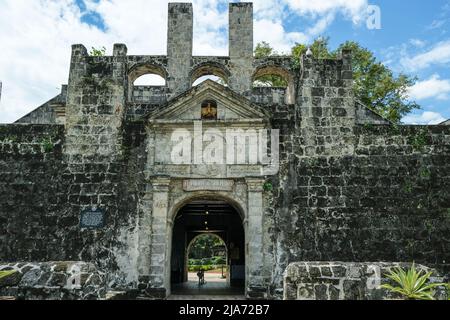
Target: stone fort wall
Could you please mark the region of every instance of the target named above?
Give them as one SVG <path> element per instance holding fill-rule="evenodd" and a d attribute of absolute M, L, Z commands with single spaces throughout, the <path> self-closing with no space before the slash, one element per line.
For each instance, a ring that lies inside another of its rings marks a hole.
<path fill-rule="evenodd" d="M 142 127 L 138 125 L 127 126 L 127 136 L 123 138 L 126 148 L 120 162 L 108 163 L 102 162 L 103 156 L 87 158 L 75 164 L 67 161 L 62 151 L 65 144 L 64 126 L 55 125 L 0 125 L 0 223 L 0 262 L 23 262 L 68 261 L 92 261 L 102 270 L 108 270 L 107 282 L 127 288 L 129 278 L 124 274 L 126 268 L 120 272 L 120 259 L 124 254 L 127 261 L 129 248 L 123 238 L 135 227 L 139 214 L 138 208 L 139 194 L 142 190 L 142 154 L 141 135 Z M 80 213 L 84 208 L 91 207 L 93 202 L 99 207 L 105 208 L 105 228 L 94 230 L 80 228 Z"/>
<path fill-rule="evenodd" d="M 450 213 L 449 208 L 450 201 L 449 190 L 450 179 L 449 148 L 450 131 L 448 127 L 432 126 L 428 127 L 356 126 L 351 143 L 355 154 L 340 156 L 303 156 L 302 146 L 294 145 L 289 155 L 290 160 L 282 167 L 280 175 L 274 179 L 274 208 L 266 212 L 274 221 L 274 248 L 278 260 L 275 269 L 279 279 L 289 263 L 296 261 L 413 261 L 437 268 L 448 275 Z"/>

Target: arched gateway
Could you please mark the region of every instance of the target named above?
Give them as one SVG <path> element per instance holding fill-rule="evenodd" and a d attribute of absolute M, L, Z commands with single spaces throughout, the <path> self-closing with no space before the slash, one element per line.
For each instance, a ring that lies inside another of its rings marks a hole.
<path fill-rule="evenodd" d="M 245 215 L 238 205 L 225 201 L 219 196 L 214 197 L 212 194 L 207 197 L 194 198 L 182 207 L 177 213 L 173 223 L 171 254 L 171 292 L 175 294 L 206 294 L 213 293 L 217 295 L 222 294 L 242 294 L 245 282 L 245 234 L 243 222 Z M 188 256 L 192 243 L 201 235 L 215 235 L 224 242 L 226 255 L 225 268 L 226 281 L 221 285 L 211 283 L 199 290 L 195 281 L 188 281 Z"/>
<path fill-rule="evenodd" d="M 248 296 L 255 292 L 263 296 L 267 287 L 264 283 L 270 278 L 271 255 L 267 254 L 268 232 L 265 231 L 263 189 L 266 177 L 277 170 L 278 159 L 276 152 L 278 144 L 277 135 L 270 135 L 269 124 L 264 112 L 245 98 L 237 97 L 226 88 L 212 81 L 206 81 L 182 96 L 171 101 L 164 110 L 149 114 L 147 128 L 147 193 L 141 204 L 146 218 L 142 220 L 139 238 L 139 274 L 145 285 L 150 285 L 147 293 L 164 298 L 171 294 L 172 285 L 186 280 L 185 252 L 190 239 L 200 232 L 214 232 L 222 237 L 233 254 L 229 260 L 231 285 L 240 283 Z M 202 104 L 205 100 L 214 101 L 217 108 L 217 118 L 209 120 L 202 119 Z M 273 146 L 269 154 L 267 147 L 269 143 Z M 206 211 L 211 214 L 205 222 Z"/>
<path fill-rule="evenodd" d="M 212 232 L 221 236 L 225 240 L 229 254 L 228 264 L 230 268 L 230 285 L 241 285 L 247 294 L 257 289 L 265 277 L 263 269 L 271 264 L 265 255 L 263 221 L 263 178 L 233 179 L 171 179 L 167 177 L 155 177 L 152 181 L 151 192 L 147 199 L 152 211 L 152 218 L 147 220 L 147 224 L 142 226 L 140 233 L 140 266 L 139 270 L 145 281 L 151 280 L 152 287 L 147 292 L 163 299 L 171 294 L 172 284 L 184 282 L 186 269 L 184 265 L 186 249 L 190 239 L 200 232 Z M 206 211 L 211 215 L 207 218 L 209 231 L 205 227 L 205 221 Z M 208 191 L 203 189 L 218 189 L 220 188 L 228 190 Z"/>

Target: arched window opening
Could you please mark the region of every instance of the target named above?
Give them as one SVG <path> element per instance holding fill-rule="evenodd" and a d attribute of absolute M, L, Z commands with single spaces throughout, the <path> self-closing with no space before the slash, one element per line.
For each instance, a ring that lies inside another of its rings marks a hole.
<path fill-rule="evenodd" d="M 268 87 L 278 89 L 285 89 L 285 104 L 293 104 L 295 99 L 294 88 L 294 82 L 293 77 L 289 71 L 283 68 L 275 66 L 266 66 L 258 68 L 253 76 L 253 87 L 255 88 Z"/>
<path fill-rule="evenodd" d="M 164 78 L 159 75 L 155 74 L 147 74 L 141 76 L 134 81 L 133 85 L 136 86 L 165 86 L 166 82 Z"/>
<path fill-rule="evenodd" d="M 200 285 L 206 284 L 207 281 L 219 281 L 227 278 L 227 247 L 224 241 L 217 235 L 213 233 L 204 233 L 194 238 L 188 246 L 187 258 L 188 260 L 188 280 L 198 281 Z M 206 229 L 208 229 L 206 224 Z"/>
<path fill-rule="evenodd" d="M 228 85 L 229 72 L 222 66 L 218 64 L 212 63 L 206 63 L 193 69 L 191 73 L 191 82 L 192 86 L 196 86 L 207 80 L 211 80 L 216 82 L 224 86 Z"/>
<path fill-rule="evenodd" d="M 192 84 L 193 87 L 197 86 L 207 80 L 211 80 L 220 84 L 224 86 L 227 86 L 227 84 L 226 80 L 220 77 L 213 75 L 204 75 L 206 76 L 202 76 L 196 79 Z"/>
<path fill-rule="evenodd" d="M 282 69 L 271 67 L 265 67 L 257 70 L 253 77 L 253 87 L 271 87 L 286 88 L 289 86 L 290 76 L 288 72 Z"/>
<path fill-rule="evenodd" d="M 129 90 L 129 100 L 133 102 L 144 103 L 157 103 L 165 96 L 166 78 L 166 73 L 163 67 L 149 64 L 142 64 L 131 69 L 128 76 Z"/>
<path fill-rule="evenodd" d="M 282 77 L 278 75 L 264 75 L 254 80 L 253 85 L 255 87 L 270 87 L 287 88 L 288 84 L 286 80 Z"/>

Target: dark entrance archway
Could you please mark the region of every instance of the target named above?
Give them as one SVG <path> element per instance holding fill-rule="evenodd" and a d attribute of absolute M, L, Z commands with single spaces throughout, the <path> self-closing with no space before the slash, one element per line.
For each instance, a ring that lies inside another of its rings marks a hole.
<path fill-rule="evenodd" d="M 171 268 L 171 291 L 173 295 L 243 295 L 245 283 L 245 235 L 242 218 L 237 209 L 225 201 L 205 198 L 193 200 L 182 207 L 178 212 L 174 220 L 172 239 Z M 227 264 L 226 280 L 214 282 L 215 281 L 208 282 L 203 286 L 198 286 L 198 281 L 191 276 L 188 276 L 188 256 L 191 242 L 202 234 L 211 234 L 220 237 L 225 244 L 227 253 L 226 266 Z"/>

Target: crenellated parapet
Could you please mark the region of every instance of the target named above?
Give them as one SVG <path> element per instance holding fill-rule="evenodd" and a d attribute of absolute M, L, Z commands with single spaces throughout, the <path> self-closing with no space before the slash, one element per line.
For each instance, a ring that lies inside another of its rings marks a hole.
<path fill-rule="evenodd" d="M 101 90 L 108 84 L 113 83 L 121 88 L 120 92 L 125 99 L 123 106 L 126 118 L 136 120 L 148 110 L 152 110 L 158 106 L 162 106 L 190 89 L 200 77 L 213 76 L 221 79 L 220 83 L 237 93 L 255 101 L 261 101 L 265 104 L 272 102 L 292 107 L 290 113 L 299 112 L 303 119 L 311 118 L 312 112 L 318 111 L 317 105 L 306 107 L 305 100 L 317 104 L 317 97 L 329 98 L 338 97 L 345 100 L 325 100 L 324 103 L 338 103 L 345 102 L 347 125 L 351 126 L 354 118 L 360 115 L 363 121 L 369 121 L 373 118 L 364 110 L 355 113 L 355 104 L 351 90 L 352 82 L 351 52 L 345 51 L 338 59 L 330 60 L 315 59 L 306 55 L 300 57 L 300 63 L 291 56 L 272 56 L 264 58 L 255 58 L 253 54 L 253 3 L 230 3 L 229 8 L 229 56 L 192 56 L 193 35 L 193 11 L 191 3 L 169 3 L 167 55 L 127 55 L 127 47 L 123 44 L 115 44 L 112 56 L 91 57 L 83 45 L 74 45 L 72 56 L 69 88 L 86 85 L 97 85 Z M 278 88 L 272 87 L 255 90 L 255 86 L 259 86 L 258 79 L 266 76 L 275 76 L 284 80 L 287 86 Z M 164 83 L 157 85 L 135 85 L 136 80 L 145 75 L 159 76 Z M 329 113 L 325 108 L 321 108 L 323 117 Z M 262 98 L 261 91 L 267 96 Z M 68 116 L 74 112 L 68 111 Z"/>
<path fill-rule="evenodd" d="M 198 79 L 207 76 L 214 76 L 220 78 L 220 83 L 235 92 L 253 101 L 262 103 L 273 109 L 279 109 L 280 104 L 287 107 L 288 116 L 297 119 L 297 125 L 308 126 L 334 122 L 338 121 L 343 126 L 350 127 L 355 123 L 389 123 L 354 100 L 353 93 L 352 56 L 350 51 L 345 51 L 336 59 L 316 59 L 306 54 L 299 58 L 287 55 L 255 58 L 253 52 L 254 45 L 253 32 L 253 3 L 229 3 L 229 56 L 193 56 L 193 9 L 191 3 L 169 3 L 168 10 L 167 55 L 128 55 L 128 50 L 125 44 L 115 44 L 111 56 L 90 56 L 88 50 L 81 44 L 77 44 L 72 47 L 68 93 L 57 96 L 58 106 L 51 101 L 52 107 L 47 104 L 32 114 L 21 119 L 17 122 L 48 123 L 66 123 L 70 124 L 79 120 L 84 121 L 82 109 L 101 113 L 108 105 L 114 112 L 114 122 L 119 127 L 122 121 L 133 120 L 142 120 L 143 115 L 157 107 L 162 107 L 168 102 L 187 91 L 198 83 Z M 284 80 L 285 85 L 278 87 L 262 85 L 258 80 L 267 76 L 274 76 Z M 150 75 L 157 77 L 162 81 L 156 85 L 140 85 L 138 81 L 141 77 Z M 116 107 L 112 106 L 112 100 L 116 101 Z"/>

